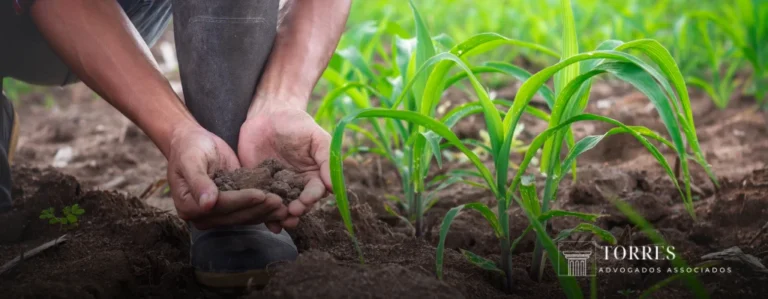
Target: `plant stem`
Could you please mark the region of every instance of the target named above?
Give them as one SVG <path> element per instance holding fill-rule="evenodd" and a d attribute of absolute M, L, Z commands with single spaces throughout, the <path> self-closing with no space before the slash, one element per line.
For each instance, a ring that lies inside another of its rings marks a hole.
<path fill-rule="evenodd" d="M 531 268 L 529 274 L 534 281 L 540 281 L 543 275 L 544 265 L 544 248 L 539 239 L 536 239 Z M 549 202 L 556 191 L 555 178 L 553 171 L 549 171 L 550 175 L 548 175 L 545 184 L 545 188 L 544 195 L 542 199 L 542 204 L 541 213 L 546 213 L 549 209 Z M 546 221 L 542 221 L 542 227 L 546 228 Z M 551 169 L 555 168 L 550 166 Z"/>
<path fill-rule="evenodd" d="M 408 162 L 407 169 L 404 173 L 405 174 L 403 184 L 404 188 L 406 188 L 405 193 L 406 197 L 406 201 L 408 204 L 408 215 L 409 221 L 415 219 L 415 233 L 416 237 L 420 237 L 421 232 L 420 225 L 420 216 L 419 209 L 416 202 L 414 189 L 414 185 L 412 182 L 413 171 L 413 167 L 414 163 L 412 153 L 410 150 L 405 152 L 408 158 Z"/>
<path fill-rule="evenodd" d="M 501 266 L 505 275 L 504 286 L 506 292 L 511 294 L 513 285 L 512 272 L 512 254 L 511 250 L 509 224 L 510 217 L 507 212 L 507 207 L 506 190 L 503 184 L 500 184 L 499 191 L 500 196 L 497 200 L 497 206 L 499 222 L 502 231 L 501 248 Z M 506 180 L 506 176 L 498 176 L 497 179 Z"/>
<path fill-rule="evenodd" d="M 512 277 L 512 254 L 510 248 L 510 243 L 508 230 L 509 222 L 509 217 L 505 211 L 502 216 L 501 214 L 500 223 L 505 232 L 505 236 L 501 241 L 501 261 L 502 269 L 505 274 L 505 282 L 504 286 L 507 293 L 511 293 L 512 289 L 513 282 Z"/>
<path fill-rule="evenodd" d="M 417 238 L 422 238 L 424 233 L 423 230 L 423 219 L 422 202 L 422 198 L 421 193 L 415 193 L 414 196 L 414 201 L 415 207 L 412 208 L 415 210 L 416 215 L 415 228 L 415 234 Z"/>

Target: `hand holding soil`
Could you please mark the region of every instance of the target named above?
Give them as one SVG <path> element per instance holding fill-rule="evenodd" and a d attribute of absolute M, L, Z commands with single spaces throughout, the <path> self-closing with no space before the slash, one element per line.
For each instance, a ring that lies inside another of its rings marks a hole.
<path fill-rule="evenodd" d="M 280 194 L 284 198 L 293 198 L 298 192 L 297 200 L 286 202 L 290 216 L 281 222 L 281 226 L 287 228 L 293 228 L 298 225 L 299 217 L 305 214 L 319 200 L 327 194 L 331 187 L 329 160 L 330 135 L 317 124 L 311 116 L 300 108 L 282 107 L 261 107 L 249 113 L 249 118 L 241 127 L 238 148 L 238 155 L 243 168 L 253 168 L 261 165 L 263 161 L 273 160 L 292 169 L 293 178 L 276 180 L 288 183 L 288 188 L 281 183 L 276 183 L 283 186 L 261 186 L 271 192 Z M 275 176 L 290 176 L 288 172 L 270 171 Z"/>
<path fill-rule="evenodd" d="M 220 191 L 226 191 L 248 189 L 256 189 L 269 192 L 277 195 L 282 198 L 282 203 L 287 206 L 290 202 L 298 198 L 304 186 L 300 176 L 293 171 L 286 168 L 275 160 L 266 160 L 260 164 L 257 168 L 241 168 L 231 172 L 221 171 L 217 172 L 213 179 Z"/>
<path fill-rule="evenodd" d="M 279 233 L 283 227 L 280 222 L 284 221 L 288 216 L 287 207 L 291 202 L 299 198 L 304 186 L 302 178 L 291 170 L 287 169 L 277 161 L 272 159 L 262 162 L 257 168 L 242 168 L 232 171 L 217 171 L 213 179 L 221 194 L 243 193 L 251 195 L 256 201 L 262 199 L 262 205 L 271 208 L 278 205 L 277 212 L 267 215 L 269 222 L 265 223 L 272 232 Z M 265 208 L 261 208 L 257 211 L 234 211 L 230 220 L 239 223 L 262 223 L 265 215 L 257 213 Z M 213 226 L 225 224 L 215 223 L 209 223 Z M 214 209 L 219 208 L 220 202 Z M 261 207 L 256 205 L 253 209 Z"/>
<path fill-rule="evenodd" d="M 217 226 L 243 224 L 257 224 L 272 221 L 281 221 L 288 215 L 287 210 L 279 196 L 265 193 L 260 190 L 248 189 L 220 192 L 208 173 L 213 172 L 236 169 L 240 166 L 237 157 L 228 145 L 218 137 L 200 127 L 175 131 L 172 141 L 169 158 L 168 177 L 175 206 L 180 218 L 191 222 L 199 229 L 209 229 Z M 279 233 L 281 228 L 273 225 L 270 229 Z"/>

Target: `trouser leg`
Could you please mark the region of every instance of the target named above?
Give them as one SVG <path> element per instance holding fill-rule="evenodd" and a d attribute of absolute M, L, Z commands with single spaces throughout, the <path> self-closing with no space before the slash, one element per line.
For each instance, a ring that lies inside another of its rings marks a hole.
<path fill-rule="evenodd" d="M 221 1 L 199 0 L 173 0 L 174 31 L 185 103 L 192 114 L 203 127 L 220 137 L 236 151 L 240 127 L 244 121 L 262 71 L 271 50 L 276 34 L 279 0 L 235 0 Z"/>
<path fill-rule="evenodd" d="M 238 0 L 222 1 L 200 0 L 173 0 L 173 6 L 175 38 L 185 102 L 191 113 L 203 127 L 220 137 L 236 152 L 240 128 L 244 122 L 258 82 L 271 50 L 276 33 L 279 0 Z M 267 280 L 266 266 L 279 261 L 289 261 L 297 258 L 298 252 L 289 235 L 284 230 L 279 234 L 272 234 L 264 224 L 230 226 L 201 231 L 190 225 L 191 244 L 190 255 L 199 282 L 208 286 L 225 287 L 252 285 L 263 286 Z"/>
<path fill-rule="evenodd" d="M 10 1 L 0 0 L 0 45 L 0 77 L 11 77 L 31 84 L 42 85 L 65 85 L 79 81 L 76 77 L 50 47 L 37 28 L 28 12 L 17 16 Z M 142 37 L 143 41 L 151 47 L 164 31 L 170 21 L 171 15 L 171 0 L 117 0 Z"/>
<path fill-rule="evenodd" d="M 38 30 L 29 14 L 16 15 L 10 0 L 4 5 L 0 5 L 0 74 L 0 91 L 2 90 L 2 77 L 10 77 L 33 84 L 44 85 L 64 85 L 78 80 L 50 47 Z M 161 35 L 170 22 L 171 12 L 170 0 L 117 0 L 146 43 L 151 46 Z M 18 131 L 18 120 L 14 114 L 10 101 L 0 92 L 0 208 L 0 212 L 8 209 L 12 206 L 11 197 L 11 187 L 10 160 L 14 151 L 13 136 L 15 136 L 14 128 Z"/>
<path fill-rule="evenodd" d="M 16 123 L 17 120 L 10 102 L 2 92 L 2 77 L 0 77 L 0 212 L 6 211 L 12 207 L 11 194 L 11 184 L 10 161 L 15 145 L 15 137 L 17 128 Z"/>

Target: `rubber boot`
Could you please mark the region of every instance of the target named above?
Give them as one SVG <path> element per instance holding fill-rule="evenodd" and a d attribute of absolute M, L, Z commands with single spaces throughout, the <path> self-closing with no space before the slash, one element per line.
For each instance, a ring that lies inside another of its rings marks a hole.
<path fill-rule="evenodd" d="M 10 169 L 11 162 L 14 154 L 18 137 L 18 118 L 13 108 L 11 101 L 2 94 L 2 78 L 0 78 L 0 213 L 8 210 L 12 208 L 11 185 L 12 185 Z"/>

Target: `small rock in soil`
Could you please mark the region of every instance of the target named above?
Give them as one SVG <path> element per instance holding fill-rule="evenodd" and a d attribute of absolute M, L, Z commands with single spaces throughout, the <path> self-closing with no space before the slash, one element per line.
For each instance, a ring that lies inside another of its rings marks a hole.
<path fill-rule="evenodd" d="M 284 203 L 287 204 L 291 201 L 297 199 L 303 190 L 303 179 L 293 171 L 287 168 L 278 162 L 270 159 L 263 162 L 256 168 L 242 168 L 229 172 L 218 171 L 214 177 L 214 181 L 221 191 L 226 191 L 246 189 L 257 189 L 276 194 L 282 198 Z"/>

